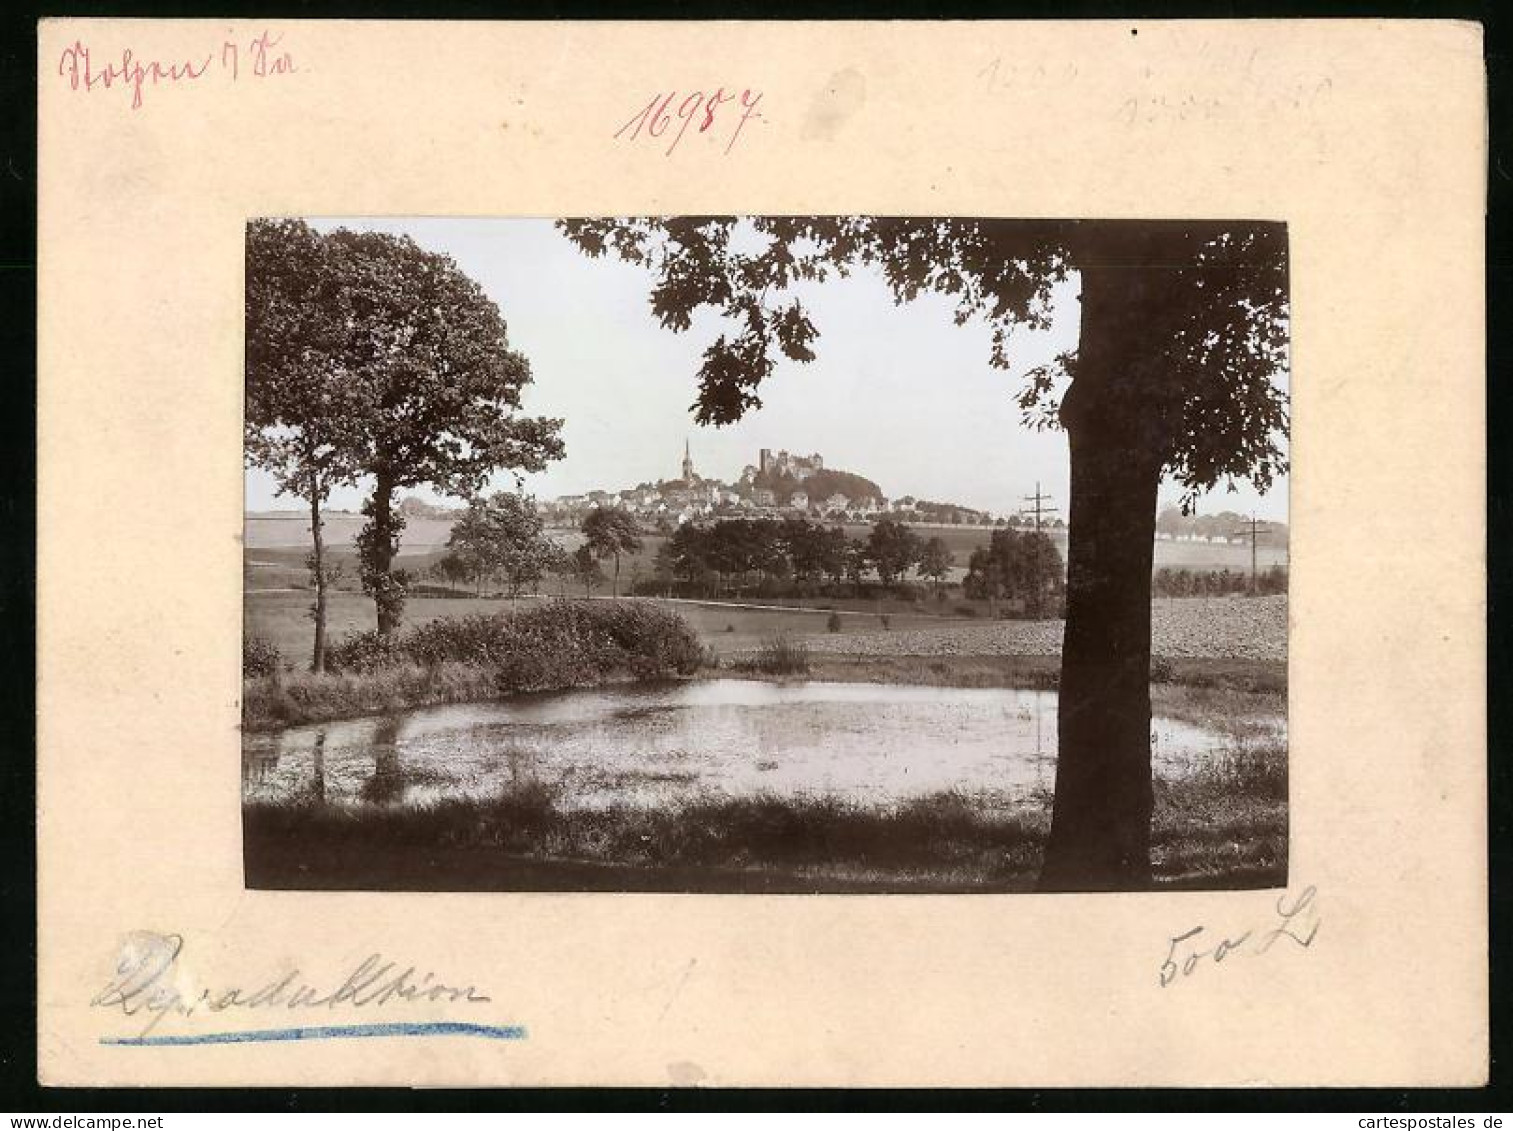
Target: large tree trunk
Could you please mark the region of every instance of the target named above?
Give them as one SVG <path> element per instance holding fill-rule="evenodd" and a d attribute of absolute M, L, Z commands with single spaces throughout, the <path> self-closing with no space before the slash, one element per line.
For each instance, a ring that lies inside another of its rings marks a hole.
<path fill-rule="evenodd" d="M 1161 467 L 1148 454 L 1119 443 L 1119 433 L 1084 423 L 1071 431 L 1069 578 L 1059 697 L 1057 770 L 1052 829 L 1041 877 L 1041 890 L 1128 890 L 1148 885 L 1152 791 L 1150 746 L 1151 573 L 1156 499 Z"/>
<path fill-rule="evenodd" d="M 389 635 L 399 629 L 405 601 L 404 584 L 394 573 L 392 564 L 398 549 L 398 542 L 402 521 L 392 508 L 395 485 L 392 479 L 381 472 L 376 476 L 374 491 L 365 509 L 369 522 L 359 538 L 365 588 L 374 597 L 378 632 Z"/>
<path fill-rule="evenodd" d="M 1061 418 L 1070 442 L 1070 483 L 1067 605 L 1059 696 L 1057 766 L 1052 827 L 1039 884 L 1041 890 L 1134 890 L 1150 885 L 1150 831 L 1153 800 L 1150 748 L 1151 579 L 1157 493 L 1168 441 L 1157 405 L 1141 391 L 1150 386 L 1151 358 L 1142 335 L 1142 310 L 1162 297 L 1162 286 L 1146 271 L 1083 270 L 1083 333 L 1074 380 L 1063 400 Z"/>
<path fill-rule="evenodd" d="M 312 472 L 310 479 L 311 528 L 313 548 L 311 557 L 315 596 L 313 611 L 314 623 L 314 637 L 311 670 L 316 673 L 324 673 L 325 666 L 327 607 L 326 574 L 324 563 L 324 549 L 320 508 L 322 495 L 318 475 Z"/>

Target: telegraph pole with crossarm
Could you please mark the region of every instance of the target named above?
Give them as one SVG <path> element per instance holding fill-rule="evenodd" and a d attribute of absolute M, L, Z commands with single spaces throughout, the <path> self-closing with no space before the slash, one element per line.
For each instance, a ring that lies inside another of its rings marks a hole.
<path fill-rule="evenodd" d="M 1040 482 L 1036 481 L 1034 496 L 1022 497 L 1024 501 L 1033 503 L 1034 528 L 1036 536 L 1033 546 L 1034 562 L 1034 581 L 1033 596 L 1035 617 L 1038 619 L 1042 611 L 1043 599 L 1043 582 L 1040 570 L 1040 556 L 1042 521 L 1042 516 L 1055 513 L 1058 508 L 1044 505 L 1049 502 L 1052 496 L 1042 493 Z M 1021 509 L 1021 515 L 1026 513 Z"/>
<path fill-rule="evenodd" d="M 1252 563 L 1250 589 L 1253 596 L 1257 591 L 1257 548 L 1259 538 L 1272 532 L 1260 529 L 1261 523 L 1253 514 L 1248 521 L 1248 530 L 1230 532 L 1230 537 L 1246 537 L 1250 542 Z"/>

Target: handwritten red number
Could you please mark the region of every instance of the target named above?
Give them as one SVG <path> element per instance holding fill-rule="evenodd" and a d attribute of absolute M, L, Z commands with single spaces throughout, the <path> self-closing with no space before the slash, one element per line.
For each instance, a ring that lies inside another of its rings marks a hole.
<path fill-rule="evenodd" d="M 671 156 L 697 119 L 697 134 L 706 133 L 722 122 L 731 121 L 730 114 L 722 115 L 721 110 L 728 103 L 737 103 L 742 112 L 734 127 L 723 152 L 730 152 L 750 119 L 762 117 L 757 108 L 763 95 L 748 88 L 737 95 L 719 87 L 710 96 L 698 90 L 679 97 L 679 91 L 658 92 L 639 110 L 615 131 L 613 138 L 634 141 L 644 132 L 648 137 L 659 138 L 668 132 L 674 119 L 681 122 L 664 151 L 664 156 Z"/>

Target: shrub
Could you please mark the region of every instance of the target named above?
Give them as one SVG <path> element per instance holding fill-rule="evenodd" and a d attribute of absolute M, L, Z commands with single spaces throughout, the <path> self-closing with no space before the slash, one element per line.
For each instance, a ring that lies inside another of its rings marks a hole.
<path fill-rule="evenodd" d="M 243 638 L 242 647 L 242 668 L 244 677 L 253 678 L 274 675 L 283 669 L 283 657 L 277 646 L 260 638 Z"/>
<path fill-rule="evenodd" d="M 371 630 L 348 635 L 327 648 L 326 666 L 330 671 L 360 673 L 400 664 L 406 661 L 406 653 L 400 644 L 401 637 L 397 634 L 387 635 Z"/>
<path fill-rule="evenodd" d="M 978 611 L 975 606 L 967 605 L 958 605 L 954 607 L 954 614 L 963 617 L 974 618 L 978 616 Z"/>
<path fill-rule="evenodd" d="M 880 619 L 881 626 L 884 630 L 888 630 L 890 627 L 890 617 L 886 614 L 881 614 L 879 619 Z"/>
<path fill-rule="evenodd" d="M 831 612 L 826 622 L 828 631 L 833 632 L 839 632 L 842 627 L 842 619 L 838 612 Z"/>
<path fill-rule="evenodd" d="M 1156 682 L 1171 682 L 1174 677 L 1174 669 L 1171 660 L 1164 656 L 1158 656 L 1152 655 L 1150 669 L 1151 681 Z"/>
<path fill-rule="evenodd" d="M 767 674 L 785 675 L 806 674 L 810 671 L 810 658 L 807 644 L 803 641 L 781 636 L 767 638 L 756 653 L 748 666 L 754 669 Z"/>
<path fill-rule="evenodd" d="M 501 690 L 543 690 L 597 681 L 618 672 L 641 678 L 694 673 L 705 658 L 695 633 L 679 615 L 652 606 L 610 601 L 583 602 L 555 601 L 516 612 L 440 619 L 386 637 L 370 631 L 343 638 L 327 655 L 333 671 L 370 672 L 411 664 L 427 668 L 451 662 L 496 669 Z"/>

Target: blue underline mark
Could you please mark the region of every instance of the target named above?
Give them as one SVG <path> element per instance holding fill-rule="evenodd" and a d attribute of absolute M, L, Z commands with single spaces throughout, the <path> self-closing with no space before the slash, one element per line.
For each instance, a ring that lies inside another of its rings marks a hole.
<path fill-rule="evenodd" d="M 502 1040 L 523 1040 L 527 1035 L 523 1026 L 502 1027 L 458 1022 L 392 1022 L 385 1023 L 238 1031 L 201 1034 L 152 1035 L 131 1037 L 101 1037 L 100 1044 L 120 1046 L 184 1046 L 359 1038 L 463 1036 Z"/>

